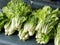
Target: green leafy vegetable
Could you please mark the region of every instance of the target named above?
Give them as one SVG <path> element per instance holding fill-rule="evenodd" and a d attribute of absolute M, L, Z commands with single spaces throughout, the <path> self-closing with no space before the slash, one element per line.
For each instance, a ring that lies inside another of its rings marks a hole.
<path fill-rule="evenodd" d="M 26 23 L 24 25 L 22 29 L 23 30 L 19 30 L 19 34 L 18 35 L 20 39 L 24 41 L 28 39 L 30 37 L 28 36 L 33 36 L 35 33 L 35 29 L 37 22 L 37 18 L 34 16 L 30 16 Z"/>
<path fill-rule="evenodd" d="M 35 16 L 36 14 L 39 20 L 37 26 L 35 30 L 37 31 L 36 36 L 36 41 L 41 44 L 45 44 L 49 41 L 51 33 L 50 33 L 56 24 L 58 19 L 57 15 L 58 9 L 54 10 L 52 10 L 52 8 L 48 6 L 44 6 L 46 7 L 43 7 L 43 9 L 36 10 L 38 11 L 35 13 Z"/>
<path fill-rule="evenodd" d="M 56 45 L 60 45 L 60 22 L 57 27 L 57 32 L 54 40 L 54 44 Z"/>
<path fill-rule="evenodd" d="M 23 2 L 21 2 L 18 0 L 12 0 L 7 4 L 8 5 L 2 8 L 3 12 L 5 15 L 9 20 L 4 27 L 5 29 L 5 34 L 7 35 L 11 35 L 16 31 L 14 30 L 18 30 L 18 28 L 20 28 L 24 21 L 26 21 L 28 17 L 30 12 L 31 12 L 31 7 Z"/>

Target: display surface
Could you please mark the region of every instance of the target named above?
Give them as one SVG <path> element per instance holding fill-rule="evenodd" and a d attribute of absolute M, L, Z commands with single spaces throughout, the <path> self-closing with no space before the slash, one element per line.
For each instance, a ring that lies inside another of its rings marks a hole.
<path fill-rule="evenodd" d="M 12 44 L 17 45 L 30 45 L 28 44 L 33 45 L 39 45 L 41 44 L 37 44 L 35 40 L 35 38 L 34 40 L 32 36 L 30 40 L 29 38 L 28 40 L 24 42 L 20 40 L 19 39 L 17 35 L 7 36 L 5 36 L 2 32 L 0 35 L 0 39 L 1 45 L 14 45 Z M 36 8 L 37 7 L 38 9 L 37 5 L 39 4 L 32 2 L 31 4 L 31 1 L 25 1 L 27 4 L 28 2 L 32 5 L 33 9 L 35 7 Z M 51 41 L 46 45 L 53 45 L 53 42 Z M 6 4 L 3 3 L 4 4 L 0 7 L 1 8 L 7 4 L 8 1 L 5 2 Z M 36 7 L 33 5 L 37 4 Z M 60 8 L 58 6 L 55 6 L 55 8 L 57 7 Z M 4 0 L 0 1 L 3 2 L 3 1 Z M 42 4 L 41 6 L 43 6 Z M 0 10 L 1 12 L 1 9 Z M 2 44 L 2 42 L 3 42 L 3 43 Z M 8 42 L 8 43 L 7 44 L 7 42 Z M 2 4 L 2 3 L 1 3 L 1 4 Z"/>

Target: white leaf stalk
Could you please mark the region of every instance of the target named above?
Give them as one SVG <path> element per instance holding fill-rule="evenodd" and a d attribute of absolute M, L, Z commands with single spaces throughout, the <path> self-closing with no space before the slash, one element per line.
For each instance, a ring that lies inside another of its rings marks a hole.
<path fill-rule="evenodd" d="M 26 20 L 25 17 L 21 17 L 21 18 L 17 16 L 15 16 L 15 17 L 10 20 L 12 21 L 10 21 L 4 26 L 5 30 L 5 35 L 11 35 L 17 30 L 18 32 L 18 28 L 21 28 L 22 23 Z"/>

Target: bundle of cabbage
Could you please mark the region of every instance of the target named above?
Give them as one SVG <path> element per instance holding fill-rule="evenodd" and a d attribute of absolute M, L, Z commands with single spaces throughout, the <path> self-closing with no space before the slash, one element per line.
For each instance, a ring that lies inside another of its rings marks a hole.
<path fill-rule="evenodd" d="M 24 41 L 28 39 L 30 37 L 28 36 L 33 36 L 35 33 L 35 28 L 37 24 L 37 20 L 38 21 L 36 17 L 34 16 L 30 16 L 26 23 L 25 23 L 23 28 L 20 30 L 19 29 L 19 34 L 18 35 L 20 39 Z"/>
<path fill-rule="evenodd" d="M 57 32 L 54 40 L 54 44 L 56 45 L 60 45 L 60 22 L 57 27 Z"/>
<path fill-rule="evenodd" d="M 21 27 L 22 24 L 25 20 L 26 22 L 27 16 L 28 18 L 30 11 L 31 13 L 31 7 L 23 2 L 21 2 L 18 0 L 12 0 L 7 4 L 8 5 L 2 8 L 3 12 L 9 20 L 4 27 L 5 29 L 5 35 L 12 35 L 15 31 L 16 30 Z"/>
<path fill-rule="evenodd" d="M 58 18 L 57 15 L 58 9 L 54 10 L 52 10 L 52 8 L 48 6 L 44 6 L 46 7 L 43 7 L 43 9 L 36 10 L 38 11 L 35 13 L 35 16 L 36 14 L 39 20 L 35 30 L 37 31 L 36 35 L 36 39 L 37 43 L 44 44 L 46 44 L 49 40 L 51 35 L 50 31 L 51 32 L 54 27 L 57 23 Z"/>

